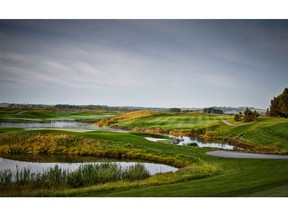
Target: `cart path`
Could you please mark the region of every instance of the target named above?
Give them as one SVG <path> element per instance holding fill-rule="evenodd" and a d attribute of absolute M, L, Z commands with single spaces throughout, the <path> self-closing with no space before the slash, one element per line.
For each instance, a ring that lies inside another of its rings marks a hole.
<path fill-rule="evenodd" d="M 221 122 L 229 126 L 237 126 L 231 123 L 226 120 L 221 120 Z"/>
<path fill-rule="evenodd" d="M 233 124 L 230 122 L 226 120 L 221 120 L 221 122 L 229 126 L 234 126 L 235 127 L 247 125 L 248 124 L 236 124 L 238 125 Z"/>
<path fill-rule="evenodd" d="M 268 154 L 264 154 L 246 153 L 240 152 L 222 151 L 212 151 L 210 152 L 206 152 L 206 155 L 213 156 L 229 158 L 255 158 L 272 159 L 288 159 L 288 155 L 282 155 Z"/>

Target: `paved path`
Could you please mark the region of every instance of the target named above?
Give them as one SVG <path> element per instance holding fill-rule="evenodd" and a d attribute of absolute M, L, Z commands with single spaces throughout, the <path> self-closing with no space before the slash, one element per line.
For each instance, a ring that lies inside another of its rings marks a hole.
<path fill-rule="evenodd" d="M 226 120 L 221 120 L 221 122 L 229 126 L 237 126 L 231 123 Z"/>
<path fill-rule="evenodd" d="M 228 158 L 256 158 L 273 159 L 288 159 L 288 155 L 282 155 L 264 154 L 246 153 L 240 152 L 222 151 L 212 151 L 210 152 L 206 152 L 206 155 L 213 156 L 223 157 Z"/>
<path fill-rule="evenodd" d="M 246 125 L 248 124 L 236 124 L 238 125 L 233 124 L 226 120 L 221 120 L 221 122 L 229 126 L 234 126 L 236 127 Z"/>

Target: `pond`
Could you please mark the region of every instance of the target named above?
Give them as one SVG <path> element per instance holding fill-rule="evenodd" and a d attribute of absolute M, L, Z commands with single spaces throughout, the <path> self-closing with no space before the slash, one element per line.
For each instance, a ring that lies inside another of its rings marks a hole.
<path fill-rule="evenodd" d="M 79 122 L 67 121 L 54 121 L 52 122 L 28 122 L 22 123 L 4 122 L 0 122 L 0 127 L 25 128 L 24 129 L 28 130 L 39 129 L 58 129 L 81 132 L 85 132 L 97 130 L 103 130 L 120 131 L 124 131 L 120 129 L 105 128 L 101 128 L 94 124 L 90 123 Z"/>
<path fill-rule="evenodd" d="M 236 148 L 235 146 L 224 143 L 212 142 L 207 142 L 202 139 L 189 137 L 185 136 L 181 137 L 177 137 L 169 136 L 171 137 L 179 139 L 181 141 L 177 144 L 183 146 L 195 145 L 201 148 L 207 147 L 205 148 L 215 148 L 227 150 L 234 150 Z"/>
<path fill-rule="evenodd" d="M 12 173 L 16 173 L 17 167 L 20 171 L 23 168 L 30 168 L 31 173 L 37 173 L 42 172 L 50 168 L 53 168 L 56 164 L 60 168 L 71 171 L 73 171 L 80 167 L 79 166 L 87 164 L 97 164 L 110 162 L 119 165 L 124 168 L 134 165 L 138 163 L 139 163 L 145 166 L 145 168 L 149 171 L 151 175 L 154 175 L 160 173 L 175 172 L 179 169 L 174 167 L 162 164 L 151 163 L 145 162 L 135 162 L 127 161 L 103 160 L 104 159 L 98 161 L 88 162 L 43 162 L 40 160 L 42 162 L 29 161 L 24 161 L 2 158 L 4 157 L 0 157 L 0 171 L 10 169 Z"/>

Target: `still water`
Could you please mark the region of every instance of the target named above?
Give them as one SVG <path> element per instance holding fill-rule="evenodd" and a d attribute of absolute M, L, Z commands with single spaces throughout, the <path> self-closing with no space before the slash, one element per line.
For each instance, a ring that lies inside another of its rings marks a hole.
<path fill-rule="evenodd" d="M 56 165 L 63 169 L 71 171 L 76 170 L 80 166 L 86 164 L 94 164 L 105 163 L 103 160 L 99 162 L 68 162 L 31 162 L 16 160 L 8 159 L 0 157 L 0 170 L 11 169 L 12 173 L 16 173 L 17 167 L 20 171 L 23 168 L 30 168 L 31 173 L 37 173 L 42 172 L 50 168 L 52 168 Z M 175 172 L 179 169 L 178 168 L 172 167 L 167 165 L 143 162 L 111 161 L 105 160 L 106 162 L 110 162 L 115 163 L 120 166 L 124 168 L 130 166 L 140 163 L 144 165 L 146 169 L 150 172 L 151 176 L 160 173 Z"/>
<path fill-rule="evenodd" d="M 54 122 L 40 122 L 22 123 L 18 123 L 2 122 L 0 123 L 0 127 L 6 127 L 25 128 L 64 128 L 83 129 L 97 129 L 98 127 L 93 124 L 89 123 L 78 122 L 60 121 L 56 121 Z"/>
<path fill-rule="evenodd" d="M 184 136 L 182 137 L 178 137 L 179 140 L 180 138 L 180 143 L 179 141 L 178 145 L 185 146 L 189 145 L 194 144 L 201 148 L 205 147 L 210 148 L 215 148 L 227 150 L 234 150 L 235 146 L 230 145 L 225 143 L 224 144 L 220 143 L 212 142 L 207 142 L 202 139 L 193 138 Z"/>

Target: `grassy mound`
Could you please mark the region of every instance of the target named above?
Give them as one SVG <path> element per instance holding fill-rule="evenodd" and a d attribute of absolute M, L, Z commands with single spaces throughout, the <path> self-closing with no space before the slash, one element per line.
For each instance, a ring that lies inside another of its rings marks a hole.
<path fill-rule="evenodd" d="M 103 127 L 112 125 L 116 123 L 118 123 L 124 121 L 128 121 L 134 119 L 136 119 L 141 118 L 139 119 L 145 118 L 149 116 L 155 115 L 157 113 L 155 112 L 154 112 L 146 110 L 138 110 L 140 111 L 135 111 L 126 113 L 122 113 L 116 116 L 110 117 L 111 118 L 106 118 L 102 119 L 96 123 L 98 126 Z"/>

